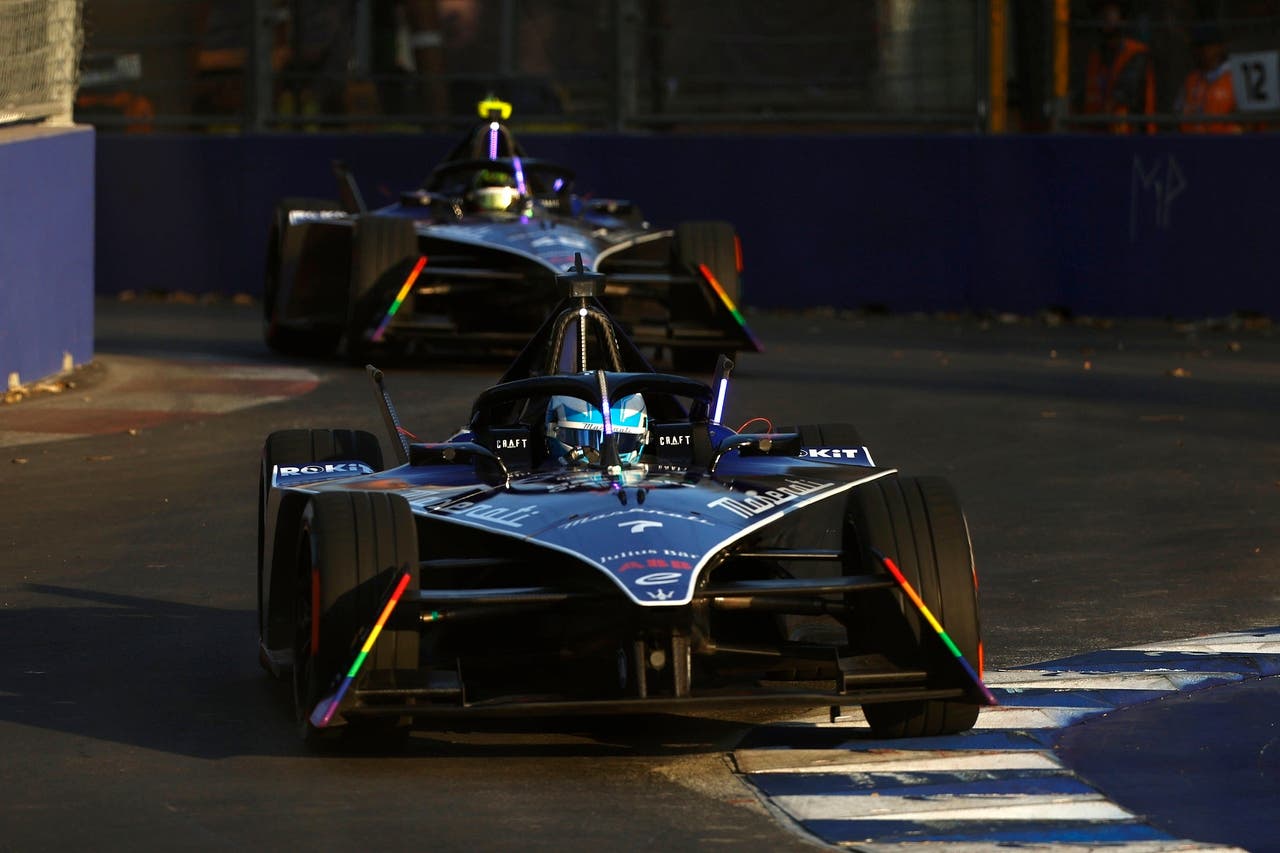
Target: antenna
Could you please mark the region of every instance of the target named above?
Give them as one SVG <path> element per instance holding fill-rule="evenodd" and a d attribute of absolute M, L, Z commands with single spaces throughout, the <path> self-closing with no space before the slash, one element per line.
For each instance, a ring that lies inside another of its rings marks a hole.
<path fill-rule="evenodd" d="M 577 314 L 578 320 L 578 353 L 577 372 L 584 372 L 588 371 L 587 360 L 587 336 L 588 318 L 591 313 L 589 300 L 598 298 L 603 291 L 606 275 L 586 268 L 580 252 L 575 252 L 575 263 L 563 274 L 557 275 L 557 282 L 567 290 L 567 296 L 578 300 Z"/>
<path fill-rule="evenodd" d="M 398 415 L 384 382 L 384 376 L 381 370 L 370 364 L 365 366 L 367 372 L 374 384 L 377 392 L 380 406 L 385 424 L 391 437 L 392 446 L 399 464 L 403 465 L 409 462 L 410 456 L 409 442 L 405 432 L 400 423 Z"/>

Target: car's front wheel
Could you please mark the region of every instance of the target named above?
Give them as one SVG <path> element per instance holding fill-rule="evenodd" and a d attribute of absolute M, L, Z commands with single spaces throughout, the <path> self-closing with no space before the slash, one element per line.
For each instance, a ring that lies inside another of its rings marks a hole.
<path fill-rule="evenodd" d="M 974 670 L 981 671 L 981 646 L 976 575 L 967 525 L 955 492 L 943 478 L 884 477 L 854 489 L 849 500 L 845 551 L 852 549 L 863 573 L 883 573 L 887 571 L 873 549 L 891 558 Z M 925 669 L 929 688 L 972 688 L 961 664 L 905 594 L 888 590 L 863 595 L 847 625 L 850 643 L 861 650 L 881 653 L 904 669 Z M 874 734 L 879 737 L 912 737 L 950 734 L 973 728 L 980 706 L 969 698 L 864 704 L 863 711 Z"/>
<path fill-rule="evenodd" d="M 317 725 L 311 716 L 321 702 L 333 696 L 343 678 L 349 674 L 362 645 L 375 624 L 396 581 L 408 570 L 411 578 L 406 597 L 417 589 L 418 553 L 416 527 L 408 503 L 399 495 L 357 492 L 323 492 L 313 496 L 304 510 L 299 541 L 294 607 L 293 672 L 295 717 L 300 735 L 309 745 L 349 739 L 363 744 L 377 745 L 408 735 L 410 720 L 398 717 L 337 718 L 335 727 Z M 417 670 L 419 662 L 419 637 L 414 611 L 404 606 L 396 610 L 375 641 L 359 672 Z"/>

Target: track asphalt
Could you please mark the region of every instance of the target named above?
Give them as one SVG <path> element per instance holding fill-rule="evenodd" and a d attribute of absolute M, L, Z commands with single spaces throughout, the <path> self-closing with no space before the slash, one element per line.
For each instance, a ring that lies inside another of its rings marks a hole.
<path fill-rule="evenodd" d="M 1275 712 L 1280 693 L 1280 627 L 1102 652 L 986 674 L 1001 705 L 984 710 L 974 731 L 953 737 L 891 742 L 872 740 L 860 716 L 800 721 L 756 729 L 734 751 L 737 768 L 778 816 L 828 844 L 869 851 L 924 850 L 971 851 L 992 849 L 1169 851 L 1280 850 L 1280 737 Z M 0 408 L 0 445 L 19 463 L 22 445 L 136 430 L 206 418 L 307 393 L 322 381 L 317 374 L 303 367 L 114 355 L 100 357 L 101 373 L 90 385 Z"/>

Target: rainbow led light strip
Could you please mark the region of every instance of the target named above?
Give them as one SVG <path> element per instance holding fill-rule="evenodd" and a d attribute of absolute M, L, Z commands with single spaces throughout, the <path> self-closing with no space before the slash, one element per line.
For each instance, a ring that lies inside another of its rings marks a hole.
<path fill-rule="evenodd" d="M 969 677 L 981 692 L 988 705 L 998 705 L 995 697 L 983 682 L 981 676 L 966 659 L 916 591 L 907 580 L 896 564 L 879 550 L 872 547 L 871 552 L 882 562 L 959 663 Z M 979 666 L 981 666 L 981 647 L 979 653 Z"/>
<path fill-rule="evenodd" d="M 337 690 L 333 695 L 319 702 L 310 717 L 311 724 L 317 728 L 326 728 L 356 676 L 411 579 L 410 571 L 403 571 L 395 587 L 380 616 Z"/>
<path fill-rule="evenodd" d="M 735 304 L 706 264 L 699 264 L 698 269 L 728 309 L 734 318 L 753 343 L 758 350 L 762 351 L 763 347 L 748 327 L 743 316 Z"/>
<path fill-rule="evenodd" d="M 397 313 L 427 262 L 427 256 L 423 255 L 419 259 L 405 281 L 380 324 L 371 336 L 371 340 L 376 343 L 380 343 L 387 328 L 393 316 Z"/>

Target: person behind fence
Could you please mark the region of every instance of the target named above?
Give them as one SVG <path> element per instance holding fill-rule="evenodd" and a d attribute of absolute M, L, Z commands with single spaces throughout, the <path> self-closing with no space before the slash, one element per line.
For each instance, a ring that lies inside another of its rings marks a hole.
<path fill-rule="evenodd" d="M 1099 25 L 1099 42 L 1089 55 L 1087 64 L 1083 111 L 1087 115 L 1119 117 L 1154 113 L 1156 105 L 1155 78 L 1148 45 L 1125 34 L 1126 24 L 1123 6 L 1118 2 L 1102 2 L 1096 7 Z M 1152 124 L 1135 125 L 1125 121 L 1113 121 L 1101 129 L 1114 133 L 1155 132 Z"/>
<path fill-rule="evenodd" d="M 1196 66 L 1186 77 L 1175 103 L 1175 112 L 1186 118 L 1229 115 L 1238 112 L 1225 41 L 1220 28 L 1213 23 L 1200 23 L 1191 30 L 1191 44 Z M 1187 121 L 1180 124 L 1180 129 L 1187 133 L 1240 134 L 1245 130 L 1241 123 L 1229 121 Z"/>

